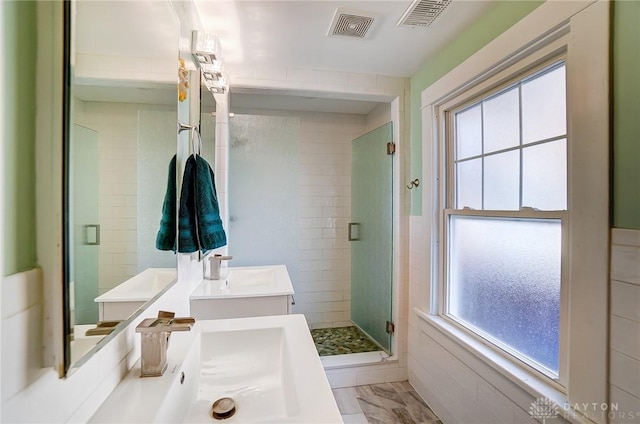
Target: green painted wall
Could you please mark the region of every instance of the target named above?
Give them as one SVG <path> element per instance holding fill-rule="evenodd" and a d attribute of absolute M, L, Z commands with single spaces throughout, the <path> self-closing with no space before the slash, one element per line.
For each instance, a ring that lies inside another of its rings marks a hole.
<path fill-rule="evenodd" d="M 612 34 L 613 38 L 613 57 L 612 61 L 613 89 L 613 226 L 622 228 L 640 229 L 640 1 L 616 1 L 614 5 Z"/>
<path fill-rule="evenodd" d="M 36 102 L 35 78 L 36 58 L 36 2 L 28 1 L 1 1 L 0 5 L 3 9 L 1 28 L 5 42 L 0 53 L 4 55 L 5 75 L 1 91 L 5 101 L 5 125 L 2 130 L 4 162 L 1 167 L 4 174 L 4 229 L 3 240 L 4 262 L 3 273 L 9 275 L 36 267 L 35 154 L 35 124 Z"/>
<path fill-rule="evenodd" d="M 499 3 L 483 17 L 467 28 L 451 43 L 441 51 L 410 79 L 411 143 L 411 168 L 410 179 L 417 178 L 422 178 L 422 155 L 421 92 L 444 75 L 505 31 L 544 2 L 520 0 L 518 1 L 504 1 Z M 412 190 L 411 207 L 411 215 L 422 215 L 422 200 L 420 190 Z"/>

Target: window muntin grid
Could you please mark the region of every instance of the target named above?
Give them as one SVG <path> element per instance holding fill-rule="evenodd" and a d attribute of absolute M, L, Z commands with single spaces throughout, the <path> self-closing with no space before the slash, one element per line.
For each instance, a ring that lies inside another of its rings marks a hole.
<path fill-rule="evenodd" d="M 566 127 L 566 68 L 564 62 L 559 62 L 462 109 L 454 112 L 453 164 L 455 177 L 453 208 L 458 209 L 469 208 L 479 210 L 519 210 L 524 207 L 546 210 L 567 210 Z M 539 187 L 544 187 L 549 193 L 546 198 Z M 548 159 L 539 156 L 546 151 Z M 546 149 L 536 146 L 545 145 Z"/>

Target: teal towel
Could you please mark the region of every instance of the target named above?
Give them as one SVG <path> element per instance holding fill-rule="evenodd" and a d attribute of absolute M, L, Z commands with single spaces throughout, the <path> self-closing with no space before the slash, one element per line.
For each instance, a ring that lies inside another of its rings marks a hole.
<path fill-rule="evenodd" d="M 156 239 L 156 248 L 159 250 L 169 250 L 176 251 L 176 200 L 176 155 L 174 155 L 169 164 L 169 169 L 167 187 L 162 209 L 162 216 L 158 233 Z"/>
<path fill-rule="evenodd" d="M 213 170 L 203 157 L 192 155 L 188 158 L 185 169 L 180 199 L 178 234 L 178 252 L 187 253 L 198 251 L 204 252 L 227 245 L 226 234 L 224 230 L 220 216 Z"/>

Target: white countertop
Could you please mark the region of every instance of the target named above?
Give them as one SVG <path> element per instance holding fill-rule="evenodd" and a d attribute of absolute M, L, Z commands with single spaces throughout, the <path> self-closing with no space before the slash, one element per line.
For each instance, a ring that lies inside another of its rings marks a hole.
<path fill-rule="evenodd" d="M 290 295 L 294 294 L 292 283 L 285 265 L 272 265 L 268 266 L 230 267 L 221 269 L 221 278 L 218 280 L 203 280 L 201 284 L 191 293 L 190 300 L 220 299 L 250 297 L 279 296 Z M 275 277 L 273 281 L 264 284 L 258 283 L 253 283 L 245 285 L 241 283 L 236 283 L 228 278 L 233 271 L 266 271 L 271 269 L 275 272 Z"/>
<path fill-rule="evenodd" d="M 282 417 L 268 422 L 291 423 L 342 423 L 341 417 L 303 315 L 287 315 L 204 321 L 198 321 L 191 332 L 174 333 L 167 353 L 168 367 L 164 375 L 160 377 L 140 378 L 140 365 L 136 365 L 116 388 L 91 419 L 92 423 L 136 422 L 215 422 L 210 415 L 210 404 L 208 396 L 202 414 L 198 409 L 200 390 L 209 389 L 206 380 L 201 387 L 200 379 L 214 371 L 221 375 L 215 382 L 224 385 L 247 385 L 235 380 L 244 378 L 245 371 L 253 367 L 258 367 L 258 375 L 262 375 L 264 367 L 276 368 L 283 367 L 281 374 L 284 378 L 279 382 L 287 402 L 292 403 L 291 408 L 285 409 Z M 254 402 L 249 403 L 235 416 L 221 422 L 234 423 L 265 422 L 259 403 L 261 390 L 257 390 Z M 280 360 L 272 363 L 260 364 L 255 355 L 261 356 L 266 345 L 278 347 Z M 200 336 L 211 333 L 230 343 L 206 344 Z M 242 365 L 237 377 L 234 373 L 233 359 Z M 273 343 L 273 336 L 282 333 L 282 338 Z M 201 356 L 204 361 L 214 359 L 213 364 L 201 364 Z M 223 382 L 226 373 L 232 373 L 229 382 Z M 209 349 L 214 349 L 216 353 L 211 355 Z M 233 344 L 234 337 L 239 339 Z"/>
<path fill-rule="evenodd" d="M 95 303 L 120 302 L 145 302 L 151 299 L 168 285 L 177 279 L 177 268 L 149 268 L 123 282 L 107 292 L 94 299 Z"/>

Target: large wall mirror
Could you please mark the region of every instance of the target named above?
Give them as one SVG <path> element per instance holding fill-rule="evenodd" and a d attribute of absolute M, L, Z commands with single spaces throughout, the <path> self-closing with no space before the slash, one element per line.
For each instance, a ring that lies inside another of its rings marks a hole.
<path fill-rule="evenodd" d="M 65 158 L 66 162 L 66 283 L 65 364 L 67 369 L 83 362 L 105 336 L 118 331 L 117 323 L 123 321 L 176 279 L 176 255 L 171 251 L 157 250 L 155 246 L 167 184 L 169 162 L 176 153 L 177 91 L 180 23 L 169 0 L 107 1 L 71 1 L 67 19 L 67 31 L 71 30 L 69 55 L 70 79 L 68 133 Z M 134 292 L 119 289 L 136 277 L 151 269 L 155 276 Z"/>

